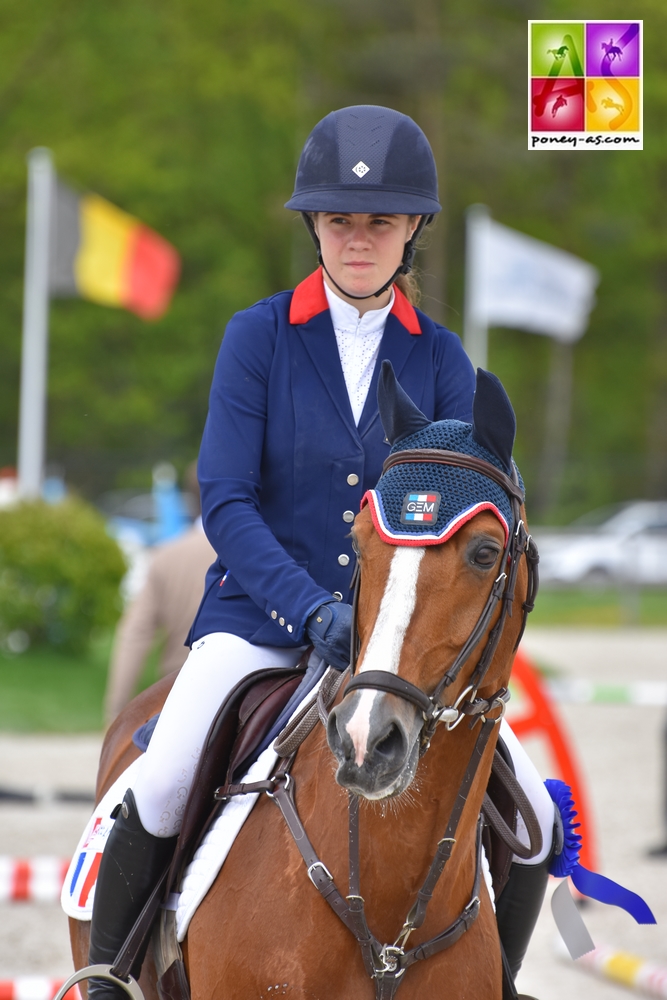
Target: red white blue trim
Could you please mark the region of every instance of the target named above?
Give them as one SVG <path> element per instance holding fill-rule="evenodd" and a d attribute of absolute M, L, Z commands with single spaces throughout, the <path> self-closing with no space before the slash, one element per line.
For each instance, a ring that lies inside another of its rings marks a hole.
<path fill-rule="evenodd" d="M 466 523 L 482 511 L 489 511 L 497 517 L 504 529 L 506 544 L 509 536 L 509 528 L 505 519 L 499 508 L 490 502 L 479 502 L 460 512 L 437 532 L 425 530 L 418 533 L 397 531 L 390 526 L 384 510 L 380 493 L 375 490 L 368 490 L 361 501 L 361 509 L 369 505 L 374 526 L 383 541 L 391 545 L 414 546 L 414 547 L 441 544 L 445 542 Z"/>

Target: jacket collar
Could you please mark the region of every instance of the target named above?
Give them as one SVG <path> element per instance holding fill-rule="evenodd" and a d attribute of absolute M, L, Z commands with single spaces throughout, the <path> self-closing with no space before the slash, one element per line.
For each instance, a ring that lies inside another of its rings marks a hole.
<path fill-rule="evenodd" d="M 293 293 L 290 307 L 289 320 L 292 325 L 303 325 L 307 323 L 314 317 L 329 308 L 323 281 L 322 268 L 320 267 L 297 286 Z M 391 312 L 411 335 L 418 335 L 422 333 L 420 322 L 415 310 L 398 287 L 394 285 L 394 301 Z"/>

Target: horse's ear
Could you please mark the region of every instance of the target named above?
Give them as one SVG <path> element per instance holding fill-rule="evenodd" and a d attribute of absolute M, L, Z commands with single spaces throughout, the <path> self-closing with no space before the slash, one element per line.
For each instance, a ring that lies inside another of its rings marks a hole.
<path fill-rule="evenodd" d="M 473 402 L 473 438 L 499 458 L 507 472 L 511 474 L 511 459 L 516 430 L 516 419 L 510 400 L 500 380 L 493 373 L 477 368 L 476 389 Z"/>
<path fill-rule="evenodd" d="M 391 445 L 427 426 L 432 423 L 418 408 L 397 381 L 392 364 L 388 359 L 382 362 L 377 392 L 379 413 L 387 439 Z"/>

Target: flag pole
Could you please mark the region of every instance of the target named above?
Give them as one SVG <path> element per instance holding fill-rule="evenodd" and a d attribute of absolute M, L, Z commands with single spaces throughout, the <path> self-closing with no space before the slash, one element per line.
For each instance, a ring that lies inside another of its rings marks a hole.
<path fill-rule="evenodd" d="M 488 356 L 488 321 L 484 310 L 485 252 L 485 242 L 491 215 L 486 205 L 476 204 L 468 207 L 466 211 L 465 297 L 464 308 L 464 347 L 474 367 L 486 368 Z"/>
<path fill-rule="evenodd" d="M 48 340 L 49 288 L 49 252 L 53 187 L 53 168 L 50 150 L 36 147 L 28 155 L 28 192 L 24 288 L 18 453 L 18 483 L 19 495 L 23 500 L 38 497 L 41 491 L 44 465 Z"/>

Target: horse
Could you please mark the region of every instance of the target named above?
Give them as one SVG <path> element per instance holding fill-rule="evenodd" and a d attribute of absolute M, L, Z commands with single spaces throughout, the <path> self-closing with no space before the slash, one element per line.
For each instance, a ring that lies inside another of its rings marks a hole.
<path fill-rule="evenodd" d="M 384 478 L 416 467 L 400 463 L 440 461 L 443 474 L 465 470 L 480 478 L 491 475 L 509 491 L 513 523 L 505 524 L 485 493 L 446 537 L 432 541 L 428 520 L 406 526 L 403 545 L 387 539 L 392 526 L 378 521 L 377 495 L 367 498 L 352 527 L 359 568 L 355 600 L 354 677 L 341 691 L 324 727 L 319 725 L 302 742 L 288 776 L 298 818 L 318 859 L 306 872 L 302 853 L 276 805 L 277 793 L 260 797 L 232 847 L 220 873 L 192 919 L 182 948 L 193 1000 L 272 1000 L 277 995 L 299 1000 L 368 1000 L 393 996 L 399 986 L 403 1000 L 445 995 L 470 1000 L 501 1000 L 503 993 L 500 942 L 490 892 L 480 873 L 480 816 L 515 651 L 534 595 L 532 545 L 525 531 L 522 492 L 512 466 L 513 414 L 500 384 L 478 378 L 473 429 L 487 459 L 445 450 L 428 455 L 402 446 L 419 440 L 419 429 L 435 429 L 401 390 L 386 362 L 382 371 L 381 415 L 388 439 L 397 442 Z M 130 743 L 133 730 L 164 701 L 174 678 L 166 678 L 130 704 L 107 734 L 99 768 L 98 797 L 137 754 Z M 88 925 L 70 921 L 75 967 L 86 965 Z M 338 892 L 340 907 L 356 914 L 356 924 L 339 919 L 325 898 L 334 883 L 342 887 L 349 877 L 352 893 Z M 157 997 L 150 954 L 139 981 L 147 1000 Z M 428 943 L 447 929 L 455 944 L 431 954 Z M 361 941 L 366 930 L 373 942 L 387 942 L 381 950 Z M 348 834 L 355 828 L 358 842 L 348 855 Z M 417 958 L 404 964 L 408 952 Z"/>

